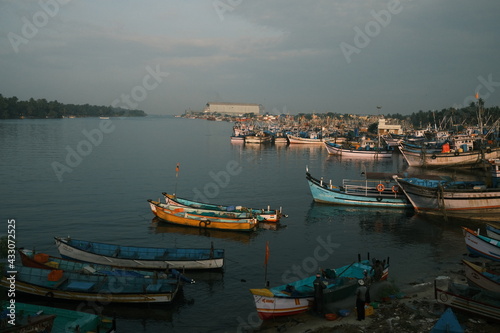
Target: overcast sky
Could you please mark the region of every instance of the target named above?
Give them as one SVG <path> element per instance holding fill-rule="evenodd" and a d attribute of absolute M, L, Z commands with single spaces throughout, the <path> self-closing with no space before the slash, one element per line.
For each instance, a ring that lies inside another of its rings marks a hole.
<path fill-rule="evenodd" d="M 500 0 L 442 0 L 361 1 L 345 0 L 141 0 L 38 0 L 34 1 L 0 0 L 0 93 L 7 97 L 16 96 L 20 99 L 41 98 L 68 103 L 135 107 L 149 114 L 180 114 L 187 110 L 202 110 L 207 102 L 259 103 L 270 113 L 329 112 L 367 114 L 410 113 L 458 106 L 472 102 L 477 91 L 487 106 L 500 105 Z"/>

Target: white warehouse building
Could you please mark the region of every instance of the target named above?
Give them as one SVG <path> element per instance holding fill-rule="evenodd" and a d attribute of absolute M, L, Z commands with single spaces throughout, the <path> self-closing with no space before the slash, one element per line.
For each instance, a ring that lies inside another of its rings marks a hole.
<path fill-rule="evenodd" d="M 231 115 L 242 115 L 251 113 L 257 115 L 261 114 L 263 110 L 263 106 L 259 104 L 248 104 L 234 103 L 212 102 L 208 102 L 204 110 L 205 113 L 217 113 Z"/>

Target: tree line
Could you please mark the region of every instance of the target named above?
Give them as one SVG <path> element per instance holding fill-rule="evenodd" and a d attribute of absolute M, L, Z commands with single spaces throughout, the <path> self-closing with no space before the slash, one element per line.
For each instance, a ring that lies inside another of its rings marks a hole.
<path fill-rule="evenodd" d="M 70 104 L 64 104 L 57 101 L 48 101 L 45 99 L 36 99 L 31 98 L 26 101 L 21 101 L 16 97 L 5 97 L 0 94 L 0 119 L 38 118 L 53 118 L 76 117 L 142 117 L 147 115 L 143 110 L 132 110 L 109 106 L 99 106 L 86 104 L 82 105 Z"/>

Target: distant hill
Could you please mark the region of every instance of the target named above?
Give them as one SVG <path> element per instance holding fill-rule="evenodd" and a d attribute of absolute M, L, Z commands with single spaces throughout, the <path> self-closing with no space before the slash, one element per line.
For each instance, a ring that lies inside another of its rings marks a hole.
<path fill-rule="evenodd" d="M 36 99 L 31 98 L 27 101 L 19 101 L 17 97 L 5 97 L 0 94 L 0 119 L 38 118 L 58 118 L 81 117 L 143 117 L 147 115 L 143 110 L 133 110 L 107 106 L 98 106 L 86 104 L 82 105 L 68 104 L 64 104 L 57 101 L 48 101 L 45 99 Z"/>

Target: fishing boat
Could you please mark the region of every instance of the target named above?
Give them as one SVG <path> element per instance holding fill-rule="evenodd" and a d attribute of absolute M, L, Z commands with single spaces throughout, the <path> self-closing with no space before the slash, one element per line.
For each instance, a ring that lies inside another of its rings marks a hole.
<path fill-rule="evenodd" d="M 19 302 L 16 302 L 16 318 L 21 317 L 25 318 L 29 316 L 31 318 L 42 315 L 51 315 L 55 316 L 52 328 L 52 332 L 65 332 L 70 333 L 74 332 L 89 333 L 95 332 L 110 333 L 116 332 L 116 322 L 113 318 L 100 316 L 96 314 L 52 307 Z M 44 332 L 40 330 L 32 332 Z M 27 333 L 31 331 L 23 331 Z"/>
<path fill-rule="evenodd" d="M 491 238 L 496 240 L 500 240 L 500 224 L 498 223 L 488 222 L 490 223 L 486 223 L 486 228 L 487 236 Z"/>
<path fill-rule="evenodd" d="M 486 267 L 477 265 L 464 259 L 462 261 L 464 268 L 466 277 L 470 284 L 480 288 L 500 293 L 500 273 L 492 270 L 487 269 Z"/>
<path fill-rule="evenodd" d="M 496 261 L 500 261 L 500 241 L 495 240 L 485 236 L 478 234 L 480 233 L 466 227 L 462 227 L 464 233 L 466 246 L 470 253 L 479 256 L 492 260 Z"/>
<path fill-rule="evenodd" d="M 401 178 L 395 174 L 394 179 L 406 195 L 417 213 L 440 216 L 488 221 L 497 221 L 500 213 L 500 189 L 496 180 L 490 188 L 482 181 L 459 181 L 412 178 Z"/>
<path fill-rule="evenodd" d="M 500 319 L 500 294 L 490 292 L 483 289 L 471 287 L 467 285 L 451 283 L 449 283 L 447 290 L 442 289 L 437 287 L 437 284 L 435 280 L 434 284 L 435 298 L 437 302 L 453 308 L 461 310 L 479 315 L 496 320 Z"/>
<path fill-rule="evenodd" d="M 163 248 L 131 246 L 124 246 L 112 244 L 78 240 L 70 238 L 55 237 L 56 246 L 61 256 L 75 260 L 83 261 L 91 263 L 143 270 L 188 269 L 218 269 L 223 267 L 224 261 L 224 249 L 214 249 L 213 245 L 209 248 Z"/>
<path fill-rule="evenodd" d="M 383 158 L 391 158 L 393 155 L 393 150 L 389 150 L 385 149 L 377 148 L 364 147 L 360 146 L 357 148 L 345 148 L 341 145 L 337 143 L 327 141 L 323 143 L 327 150 L 328 154 L 333 155 L 338 155 L 343 157 L 354 158 L 370 158 L 374 159 Z"/>
<path fill-rule="evenodd" d="M 395 182 L 391 178 L 355 180 L 344 179 L 341 186 L 336 186 L 332 185 L 332 181 L 324 182 L 322 178 L 318 180 L 312 176 L 306 167 L 306 178 L 314 201 L 327 204 L 372 207 L 401 208 L 412 208 L 411 204 Z"/>
<path fill-rule="evenodd" d="M 326 141 L 322 137 L 317 135 L 301 136 L 289 134 L 287 134 L 288 142 L 291 144 L 314 144 L 321 145 Z"/>
<path fill-rule="evenodd" d="M 104 303 L 171 303 L 179 290 L 180 283 L 179 279 L 161 279 L 117 276 L 83 274 L 58 270 L 50 270 L 21 266 L 16 266 L 14 271 L 16 271 L 15 277 L 16 293 L 23 293 L 29 295 L 39 296 L 61 300 L 86 301 L 92 301 Z M 11 283 L 7 276 L 3 276 L 0 284 L 7 288 Z"/>
<path fill-rule="evenodd" d="M 420 149 L 411 149 L 400 145 L 399 149 L 409 166 L 420 167 L 466 167 L 483 166 L 485 160 L 500 158 L 500 148 L 488 148 L 477 150 L 459 151 L 462 149 L 458 149 L 438 152 L 434 151 L 428 151 Z"/>
<path fill-rule="evenodd" d="M 7 315 L 8 307 L 3 308 L 1 309 L 7 313 L 2 312 L 0 315 L 0 332 L 5 333 L 34 333 L 38 332 L 45 333 L 56 332 L 53 331 L 54 323 L 56 317 L 55 315 L 39 314 L 28 315 L 26 316 L 18 314 L 16 305 L 16 315 L 14 319 L 10 319 Z"/>
<path fill-rule="evenodd" d="M 188 207 L 212 210 L 216 211 L 233 212 L 249 212 L 259 217 L 259 221 L 266 222 L 278 222 L 283 217 L 287 217 L 282 213 L 282 209 L 276 210 L 271 210 L 269 206 L 265 209 L 249 208 L 239 205 L 222 205 L 205 203 L 186 199 L 178 197 L 174 195 L 163 192 L 163 195 L 167 204 L 171 204 Z"/>
<path fill-rule="evenodd" d="M 188 278 L 175 269 L 171 269 L 168 271 L 150 271 L 123 269 L 123 268 L 106 265 L 102 265 L 56 257 L 40 252 L 36 253 L 35 251 L 23 248 L 19 248 L 18 251 L 23 266 L 52 270 L 57 269 L 65 271 L 87 274 L 107 275 L 131 277 L 168 278 L 179 278 L 182 282 L 195 283 L 193 279 Z"/>
<path fill-rule="evenodd" d="M 203 213 L 204 215 L 200 212 L 191 213 L 196 209 L 188 207 L 184 208 L 161 203 L 157 201 L 148 200 L 151 209 L 154 215 L 163 220 L 170 223 L 199 228 L 224 230 L 239 231 L 256 231 L 258 224 L 257 218 L 230 218 L 216 217 L 214 213 Z M 245 213 L 234 213 L 234 215 L 239 214 L 247 214 Z M 221 214 L 221 212 L 217 212 L 216 213 Z"/>
<path fill-rule="evenodd" d="M 315 275 L 309 277 L 278 286 L 269 288 L 255 289 L 250 289 L 259 317 L 264 320 L 282 316 L 294 315 L 308 311 L 311 307 L 314 301 L 314 292 L 313 283 L 317 276 Z M 344 299 L 351 295 L 353 295 L 358 286 L 357 281 L 363 278 L 365 269 L 373 277 L 375 271 L 369 260 L 364 260 L 334 269 L 327 269 L 322 272 L 322 278 L 326 287 L 323 294 L 325 304 Z M 387 280 L 389 264 L 388 261 L 381 263 L 381 275 L 380 280 Z"/>

